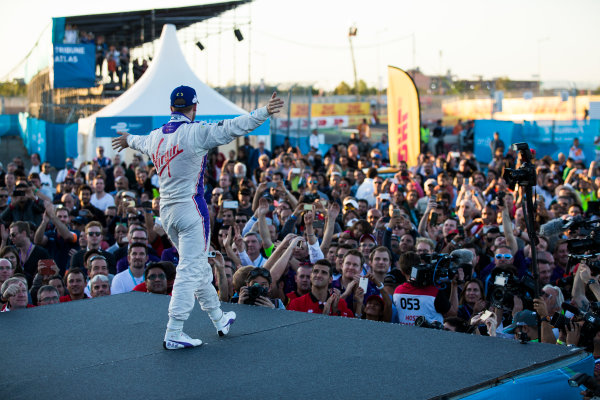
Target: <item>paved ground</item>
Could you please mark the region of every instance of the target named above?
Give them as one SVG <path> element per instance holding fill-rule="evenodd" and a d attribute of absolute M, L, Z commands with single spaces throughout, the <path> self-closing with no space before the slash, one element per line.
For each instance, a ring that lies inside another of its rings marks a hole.
<path fill-rule="evenodd" d="M 2 366 L 0 370 L 0 397 L 7 399 L 159 399 L 215 398 L 220 399 L 321 399 L 432 398 L 521 371 L 539 367 L 568 354 L 564 347 L 534 344 L 523 345 L 513 341 L 372 322 L 239 305 L 227 304 L 223 307 L 239 314 L 230 337 L 218 338 L 206 315 L 197 306 L 186 326 L 185 332 L 206 342 L 201 348 L 166 352 L 162 347 L 169 297 L 140 293 L 119 295 L 0 314 L 0 340 L 2 351 Z"/>

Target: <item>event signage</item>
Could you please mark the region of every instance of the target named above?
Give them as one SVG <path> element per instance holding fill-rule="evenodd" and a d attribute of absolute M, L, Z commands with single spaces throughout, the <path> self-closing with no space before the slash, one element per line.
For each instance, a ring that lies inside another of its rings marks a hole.
<path fill-rule="evenodd" d="M 87 88 L 95 86 L 95 46 L 92 44 L 54 44 L 53 58 L 54 80 L 54 88 Z"/>
<path fill-rule="evenodd" d="M 369 115 L 370 111 L 370 103 L 366 102 L 354 102 L 350 103 L 330 103 L 326 104 L 320 103 L 315 103 L 311 104 L 311 117 L 340 116 L 360 115 L 365 116 Z M 308 104 L 296 103 L 292 104 L 290 113 L 292 118 L 308 116 Z"/>
<path fill-rule="evenodd" d="M 95 132 L 96 137 L 113 137 L 117 136 L 117 132 L 126 132 L 131 134 L 142 135 L 149 134 L 152 130 L 160 127 L 169 121 L 170 116 L 116 116 L 112 117 L 99 117 L 96 119 Z M 223 120 L 235 118 L 240 115 L 196 115 L 195 122 L 218 123 Z M 270 127 L 269 120 L 268 120 L 252 132 L 251 135 L 270 135 Z"/>
<path fill-rule="evenodd" d="M 388 66 L 388 87 L 387 91 L 388 107 L 388 129 L 390 160 L 390 165 L 398 165 L 398 161 L 405 161 L 410 165 L 416 165 L 418 156 L 420 152 L 420 110 L 418 92 L 412 78 L 404 71 L 398 68 Z"/>

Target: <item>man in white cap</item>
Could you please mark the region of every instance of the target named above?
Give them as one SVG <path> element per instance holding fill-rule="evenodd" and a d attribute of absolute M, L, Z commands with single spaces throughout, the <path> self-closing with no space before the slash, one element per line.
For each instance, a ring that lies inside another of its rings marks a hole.
<path fill-rule="evenodd" d="M 207 205 L 204 199 L 204 176 L 208 161 L 207 154 L 211 149 L 229 142 L 254 130 L 275 113 L 279 112 L 283 106 L 283 101 L 273 94 L 266 107 L 258 109 L 249 114 L 216 123 L 194 123 L 198 101 L 194 88 L 180 85 L 171 92 L 171 119 L 167 124 L 145 136 L 140 136 L 119 132 L 119 137 L 113 139 L 113 148 L 118 151 L 130 147 L 151 157 L 159 177 L 161 197 L 160 212 L 162 223 L 171 241 L 178 250 L 180 257 L 169 307 L 169 320 L 163 344 L 165 349 L 172 350 L 202 345 L 202 340 L 191 338 L 182 331 L 183 326 L 194 306 L 194 295 L 198 300 L 202 309 L 208 313 L 219 335 L 223 336 L 227 334 L 236 317 L 234 312 L 223 312 L 215 289 L 212 284 L 212 270 L 208 262 L 210 239 L 210 220 Z"/>

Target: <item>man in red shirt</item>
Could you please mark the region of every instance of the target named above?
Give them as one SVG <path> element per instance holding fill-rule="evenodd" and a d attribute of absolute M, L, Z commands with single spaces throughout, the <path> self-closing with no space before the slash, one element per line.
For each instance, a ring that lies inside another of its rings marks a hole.
<path fill-rule="evenodd" d="M 69 293 L 67 295 L 60 297 L 59 302 L 69 302 L 71 301 L 89 298 L 84 292 L 86 284 L 83 272 L 80 268 L 70 268 L 67 272 L 64 279 Z"/>
<path fill-rule="evenodd" d="M 312 313 L 321 313 L 325 315 L 333 315 L 349 317 L 354 317 L 353 313 L 347 306 L 345 300 L 340 298 L 339 289 L 330 294 L 329 285 L 332 281 L 333 268 L 330 262 L 324 258 L 315 263 L 310 274 L 311 288 L 310 292 L 291 301 L 288 306 L 288 310 Z"/>
<path fill-rule="evenodd" d="M 300 265 L 297 270 L 295 276 L 296 290 L 288 293 L 286 295 L 288 299 L 288 304 L 293 300 L 302 296 L 309 293 L 311 288 L 311 276 L 312 268 L 310 264 L 306 265 Z"/>

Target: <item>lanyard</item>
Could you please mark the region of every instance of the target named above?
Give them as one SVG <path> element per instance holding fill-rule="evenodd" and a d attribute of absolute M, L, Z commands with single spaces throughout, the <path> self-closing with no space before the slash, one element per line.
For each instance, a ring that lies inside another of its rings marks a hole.
<path fill-rule="evenodd" d="M 142 281 L 138 282 L 137 282 L 135 277 L 133 275 L 130 268 L 128 270 L 131 277 L 134 283 L 134 286 L 136 286 L 144 280 L 142 278 Z"/>
<path fill-rule="evenodd" d="M 30 245 L 28 249 L 24 258 L 22 257 L 21 262 L 23 265 L 26 262 L 29 256 L 33 246 L 33 243 L 30 243 Z M 22 255 L 20 250 L 19 250 L 21 257 Z"/>

